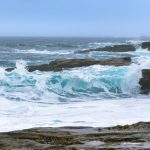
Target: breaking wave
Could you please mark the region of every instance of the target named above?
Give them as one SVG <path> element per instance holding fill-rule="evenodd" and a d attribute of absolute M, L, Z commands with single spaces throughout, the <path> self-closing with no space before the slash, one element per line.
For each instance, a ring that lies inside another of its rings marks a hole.
<path fill-rule="evenodd" d="M 134 97 L 139 95 L 139 87 L 140 87 L 138 83 L 141 76 L 141 72 L 142 68 L 150 68 L 150 63 L 147 57 L 141 57 L 132 64 L 133 65 L 127 66 L 116 67 L 112 66 L 104 66 L 96 65 L 88 67 L 72 69 L 70 70 L 65 70 L 61 72 L 43 72 L 37 71 L 30 73 L 25 68 L 26 64 L 23 60 L 16 63 L 17 69 L 11 72 L 6 72 L 3 67 L 0 70 L 1 75 L 0 76 L 0 96 L 8 99 L 15 100 L 41 101 L 43 102 L 43 100 L 50 103 L 53 103 L 53 100 L 58 101 L 60 97 L 65 99 L 70 98 L 74 99 L 75 98 L 86 99 L 90 98 L 91 99 L 118 98 L 123 97 Z"/>

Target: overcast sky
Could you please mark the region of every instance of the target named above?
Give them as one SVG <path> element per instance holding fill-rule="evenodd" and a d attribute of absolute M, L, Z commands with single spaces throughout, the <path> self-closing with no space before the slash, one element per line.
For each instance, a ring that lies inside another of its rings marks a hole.
<path fill-rule="evenodd" d="M 119 37 L 126 36 L 136 37 L 141 36 L 150 36 L 150 0 L 0 0 L 0 36 L 89 36 L 115 36 Z"/>

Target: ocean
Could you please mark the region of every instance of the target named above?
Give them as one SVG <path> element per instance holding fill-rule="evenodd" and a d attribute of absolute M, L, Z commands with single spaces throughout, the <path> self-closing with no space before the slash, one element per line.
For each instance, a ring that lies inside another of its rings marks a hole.
<path fill-rule="evenodd" d="M 18 130 L 35 127 L 49 127 L 72 126 L 81 126 L 104 127 L 118 125 L 131 124 L 140 121 L 150 121 L 150 95 L 144 95 L 140 94 L 140 88 L 139 81 L 142 75 L 142 69 L 150 69 L 150 51 L 141 48 L 140 45 L 143 41 L 147 41 L 146 39 L 122 38 L 49 38 L 43 37 L 39 38 L 25 37 L 1 37 L 0 40 L 0 132 Z M 47 72 L 43 71 L 28 72 L 26 68 L 27 65 L 36 65 L 47 64 L 55 60 L 78 59 L 82 59 L 89 58 L 98 60 L 102 60 L 119 57 L 132 57 L 132 64 L 128 66 L 110 66 L 96 65 L 85 67 L 74 68 L 56 72 L 51 71 Z M 87 53 L 77 53 L 79 51 L 114 45 L 120 45 L 123 44 L 131 44 L 136 47 L 136 51 L 120 52 L 95 51 Z M 9 72 L 5 71 L 5 69 L 10 67 L 15 67 L 17 68 Z"/>

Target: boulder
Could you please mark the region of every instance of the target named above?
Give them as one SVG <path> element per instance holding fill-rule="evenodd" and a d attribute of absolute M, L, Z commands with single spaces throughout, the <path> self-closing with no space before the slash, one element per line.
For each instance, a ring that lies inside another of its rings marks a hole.
<path fill-rule="evenodd" d="M 95 51 L 101 51 L 116 52 L 123 52 L 134 51 L 137 49 L 132 45 L 114 45 L 112 46 L 108 46 L 101 48 L 92 49 L 81 51 L 78 52 L 81 53 L 87 53 Z"/>
<path fill-rule="evenodd" d="M 150 42 L 143 42 L 141 45 L 142 48 L 145 49 L 146 49 L 150 50 Z"/>
<path fill-rule="evenodd" d="M 139 82 L 139 83 L 141 87 L 141 92 L 142 94 L 146 94 L 150 93 L 150 69 L 145 69 L 143 70 L 142 71 L 142 77 Z"/>

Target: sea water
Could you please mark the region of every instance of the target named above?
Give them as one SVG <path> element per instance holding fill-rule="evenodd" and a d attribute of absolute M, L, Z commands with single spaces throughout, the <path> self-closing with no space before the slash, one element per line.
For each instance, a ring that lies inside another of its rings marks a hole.
<path fill-rule="evenodd" d="M 48 127 L 71 126 L 85 126 L 102 127 L 135 123 L 139 121 L 150 121 L 150 95 L 141 95 L 139 81 L 142 75 L 142 69 L 150 69 L 150 51 L 142 49 L 139 44 L 144 41 L 143 40 L 111 38 L 0 38 L 0 132 L 9 131 L 34 127 Z M 45 72 L 39 71 L 29 72 L 25 69 L 27 65 L 34 65 L 45 64 L 57 59 L 92 58 L 99 60 L 119 57 L 124 57 L 128 56 L 132 58 L 132 63 L 128 66 L 119 66 L 121 67 L 96 65 L 85 67 L 75 68 L 58 72 Z M 121 44 L 132 44 L 136 47 L 136 51 L 132 52 L 92 52 L 85 54 L 77 53 L 77 51 L 114 45 L 118 45 Z M 10 72 L 4 70 L 9 67 L 16 67 L 16 69 Z"/>

